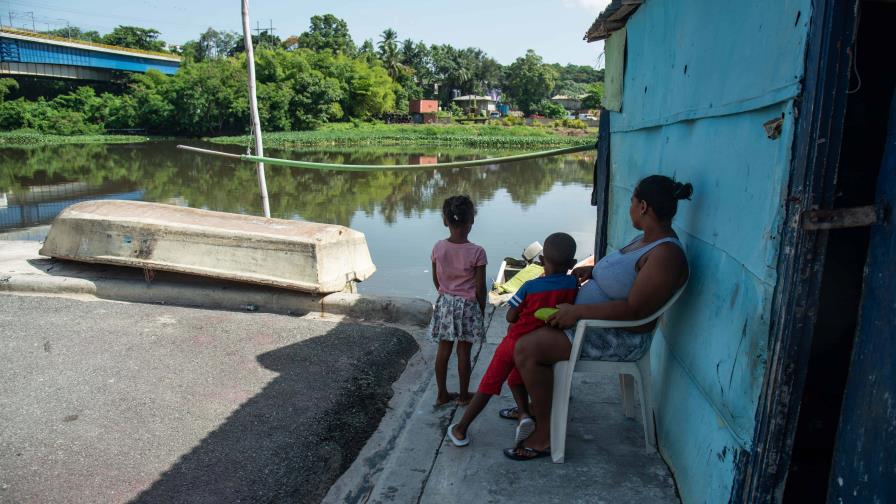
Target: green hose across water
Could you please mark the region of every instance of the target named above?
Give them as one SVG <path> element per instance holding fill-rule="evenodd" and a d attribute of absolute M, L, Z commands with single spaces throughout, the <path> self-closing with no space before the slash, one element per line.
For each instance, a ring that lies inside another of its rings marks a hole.
<path fill-rule="evenodd" d="M 460 161 L 422 165 L 418 164 L 410 165 L 348 165 L 290 160 L 249 155 L 243 155 L 233 154 L 182 145 L 177 145 L 179 149 L 249 162 L 309 169 L 336 171 L 365 171 L 389 169 L 414 169 L 434 167 L 441 168 L 461 168 L 521 161 L 574 153 L 596 149 L 593 144 L 577 146 L 543 151 L 531 153 L 492 158 L 464 161 Z"/>

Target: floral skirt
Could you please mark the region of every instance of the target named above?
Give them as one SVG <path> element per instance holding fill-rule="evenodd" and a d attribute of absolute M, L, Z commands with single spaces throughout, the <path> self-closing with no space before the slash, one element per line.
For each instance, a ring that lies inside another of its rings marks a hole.
<path fill-rule="evenodd" d="M 439 295 L 434 308 L 432 319 L 427 331 L 429 338 L 433 341 L 456 341 L 473 342 L 484 339 L 484 320 L 478 302 L 461 297 L 443 293 Z"/>

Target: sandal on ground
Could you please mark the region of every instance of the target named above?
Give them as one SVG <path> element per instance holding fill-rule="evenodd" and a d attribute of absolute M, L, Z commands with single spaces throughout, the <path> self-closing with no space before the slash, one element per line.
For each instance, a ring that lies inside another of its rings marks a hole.
<path fill-rule="evenodd" d="M 514 407 L 506 408 L 499 410 L 499 416 L 504 419 L 518 420 L 518 409 L 515 405 Z"/>
<path fill-rule="evenodd" d="M 454 427 L 458 424 L 452 424 L 448 426 L 447 435 L 452 444 L 456 447 L 464 447 L 470 444 L 470 438 L 469 434 L 463 439 L 458 439 L 453 433 Z"/>
<path fill-rule="evenodd" d="M 441 407 L 450 405 L 454 405 L 459 397 L 459 393 L 448 393 L 448 399 L 444 402 L 438 402 L 438 398 L 434 404 L 434 407 Z"/>
<path fill-rule="evenodd" d="M 499 410 L 499 416 L 504 419 L 513 420 L 519 420 L 519 416 L 518 407 L 512 407 L 506 408 Z M 529 416 L 533 421 L 535 420 L 535 416 Z"/>
<path fill-rule="evenodd" d="M 535 421 L 530 417 L 526 417 L 519 422 L 515 430 L 515 442 L 518 446 L 520 442 L 526 439 L 535 431 L 536 427 Z"/>
<path fill-rule="evenodd" d="M 520 446 L 515 448 L 509 448 L 502 450 L 505 456 L 513 460 L 525 461 L 550 456 L 550 448 L 542 451 L 527 447 Z"/>

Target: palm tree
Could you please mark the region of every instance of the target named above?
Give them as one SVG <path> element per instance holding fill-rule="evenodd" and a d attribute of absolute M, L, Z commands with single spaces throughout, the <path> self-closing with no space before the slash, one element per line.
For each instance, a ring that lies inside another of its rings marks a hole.
<path fill-rule="evenodd" d="M 388 52 L 397 52 L 397 32 L 390 28 L 386 28 L 381 35 L 381 40 L 377 44 L 381 58 Z"/>
<path fill-rule="evenodd" d="M 381 39 L 378 43 L 379 55 L 384 67 L 392 78 L 395 79 L 403 72 L 404 66 L 401 62 L 401 58 L 399 53 L 397 41 L 397 32 L 391 28 L 387 28 L 381 35 Z"/>

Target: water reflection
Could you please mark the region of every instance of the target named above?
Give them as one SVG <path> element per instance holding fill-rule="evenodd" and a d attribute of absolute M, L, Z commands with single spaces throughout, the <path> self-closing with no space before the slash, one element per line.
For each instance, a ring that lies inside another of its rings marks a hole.
<path fill-rule="evenodd" d="M 504 255 L 516 255 L 526 244 L 556 230 L 570 231 L 590 253 L 594 212 L 588 204 L 593 155 L 579 154 L 508 164 L 461 169 L 435 169 L 427 164 L 519 153 L 514 151 L 432 147 L 397 147 L 300 149 L 287 152 L 267 151 L 267 155 L 332 163 L 363 164 L 421 164 L 419 169 L 366 172 L 329 172 L 268 166 L 267 179 L 272 216 L 352 226 L 366 233 L 379 273 L 371 283 L 388 292 L 421 295 L 430 291 L 427 273 L 429 246 L 444 233 L 438 213 L 444 198 L 454 194 L 468 194 L 480 205 L 480 215 L 471 238 L 482 243 L 493 257 L 492 266 Z M 0 230 L 47 223 L 64 207 L 79 200 L 103 198 L 138 199 L 239 213 L 261 214 L 254 165 L 177 150 L 174 140 L 126 145 L 71 145 L 0 149 Z M 239 152 L 239 147 L 214 145 L 209 148 Z M 396 275 L 407 277 L 396 282 Z"/>

